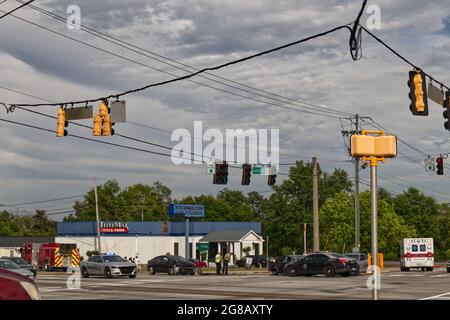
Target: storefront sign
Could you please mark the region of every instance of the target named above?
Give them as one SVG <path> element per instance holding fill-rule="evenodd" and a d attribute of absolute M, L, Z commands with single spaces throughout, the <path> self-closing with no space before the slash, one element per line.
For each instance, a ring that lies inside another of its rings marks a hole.
<path fill-rule="evenodd" d="M 128 228 L 128 223 L 118 222 L 100 222 L 100 232 L 103 233 L 128 233 L 129 229 Z"/>

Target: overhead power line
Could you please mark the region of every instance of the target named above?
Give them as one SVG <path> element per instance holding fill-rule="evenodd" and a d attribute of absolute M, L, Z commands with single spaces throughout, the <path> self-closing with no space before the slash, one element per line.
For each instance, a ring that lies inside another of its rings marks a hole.
<path fill-rule="evenodd" d="M 150 88 L 156 87 L 188 79 L 205 72 L 217 70 L 252 59 L 296 45 L 333 33 L 342 29 L 351 29 L 346 25 L 342 25 L 326 31 L 280 46 L 254 54 L 246 57 L 228 62 L 217 66 L 205 68 L 193 73 L 180 77 L 159 82 L 146 85 L 142 87 L 114 94 L 111 94 L 105 97 L 75 101 L 70 101 L 55 103 L 33 104 L 28 104 L 14 103 L 13 106 L 54 106 L 65 105 L 80 104 L 100 101 L 103 99 L 118 99 L 126 95 L 146 90 Z"/>
<path fill-rule="evenodd" d="M 70 199 L 83 197 L 85 195 L 73 195 L 75 196 L 71 196 L 53 199 L 44 200 L 29 202 L 22 203 L 8 204 L 0 204 L 0 206 L 9 207 L 21 206 L 26 205 L 44 203 L 49 202 L 53 202 L 57 201 Z M 0 119 L 0 120 L 4 120 L 2 119 Z"/>
<path fill-rule="evenodd" d="M 12 14 L 14 12 L 31 3 L 35 1 L 36 0 L 31 0 L 10 11 L 6 12 L 1 16 L 0 15 L 0 20 L 7 16 Z M 5 2 L 4 0 L 2 3 Z"/>
<path fill-rule="evenodd" d="M 427 73 L 421 68 L 414 64 L 395 50 L 385 42 L 378 37 L 370 31 L 363 26 L 361 25 L 359 26 L 368 34 L 378 42 L 388 49 L 390 51 L 399 58 L 414 68 L 417 69 L 421 70 L 425 76 L 426 76 L 431 80 L 437 83 L 448 90 L 450 90 L 450 88 L 443 83 L 437 80 L 429 74 Z"/>
<path fill-rule="evenodd" d="M 338 115 L 343 115 L 350 116 L 351 114 L 325 106 L 321 106 L 308 102 L 297 99 L 292 99 L 266 90 L 262 90 L 258 88 L 211 73 L 205 71 L 205 74 L 209 76 L 199 75 L 199 77 L 242 91 L 279 102 L 315 111 L 326 112 L 327 114 L 334 113 Z M 135 45 L 131 43 L 92 28 L 84 24 L 80 26 L 82 30 L 96 37 L 143 56 L 166 65 L 170 66 L 188 73 L 192 73 L 192 70 L 199 71 L 200 69 L 154 52 Z M 66 24 L 66 18 L 34 5 L 29 5 L 28 7 L 59 21 Z M 148 66 L 151 69 L 173 76 L 177 76 L 177 75 L 160 69 Z M 193 82 L 213 89 L 218 89 L 195 81 L 189 80 Z M 246 90 L 236 86 L 237 85 L 251 90 L 253 91 Z M 15 0 L 21 3 L 24 1 L 19 0 Z M 284 99 L 288 101 L 279 100 L 278 98 Z M 229 83 L 235 84 L 231 86 Z"/>

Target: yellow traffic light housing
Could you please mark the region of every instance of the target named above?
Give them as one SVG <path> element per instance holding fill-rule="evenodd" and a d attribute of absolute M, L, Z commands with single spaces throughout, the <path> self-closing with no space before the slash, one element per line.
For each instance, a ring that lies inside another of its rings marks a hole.
<path fill-rule="evenodd" d="M 101 136 L 102 134 L 102 127 L 103 119 L 99 114 L 95 114 L 94 116 L 93 131 L 93 135 L 96 136 Z"/>
<path fill-rule="evenodd" d="M 103 118 L 102 135 L 103 136 L 110 136 L 114 134 L 114 130 L 112 128 L 111 118 L 108 112 Z"/>
<path fill-rule="evenodd" d="M 409 78 L 408 85 L 410 89 L 409 97 L 411 101 L 410 109 L 413 115 L 420 116 L 429 116 L 428 107 L 428 103 L 426 83 L 426 79 L 424 74 L 421 70 L 409 71 Z"/>
<path fill-rule="evenodd" d="M 63 137 L 68 135 L 68 133 L 66 129 L 64 128 L 68 126 L 68 122 L 65 119 L 65 111 L 63 106 L 61 106 L 58 110 L 57 122 L 56 135 L 58 137 Z"/>
<path fill-rule="evenodd" d="M 385 158 L 391 158 L 396 157 L 397 153 L 397 140 L 396 136 L 392 135 L 384 135 L 384 131 L 364 130 L 363 129 L 362 134 L 352 135 L 351 140 L 351 149 L 350 151 L 352 156 L 357 158 L 362 157 L 363 159 L 372 158 L 377 159 L 377 161 L 384 161 Z"/>
<path fill-rule="evenodd" d="M 114 131 L 112 127 L 113 123 L 111 122 L 110 109 L 108 106 L 108 99 L 101 99 L 99 106 L 99 112 L 94 116 L 93 131 L 93 136 L 110 136 L 114 134 Z"/>

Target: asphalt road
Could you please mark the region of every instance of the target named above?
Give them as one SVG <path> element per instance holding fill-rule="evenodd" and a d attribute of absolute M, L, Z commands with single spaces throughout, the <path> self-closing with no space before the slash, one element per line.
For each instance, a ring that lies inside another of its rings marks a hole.
<path fill-rule="evenodd" d="M 68 288 L 66 280 L 70 279 L 69 284 L 76 287 L 77 282 L 74 277 L 64 273 L 39 273 L 36 280 L 42 299 L 71 299 L 130 299 L 134 300 L 141 299 L 286 299 L 371 299 L 371 292 L 366 285 L 368 275 L 345 277 L 338 276 L 329 278 L 323 276 L 305 277 L 295 277 L 273 276 L 267 273 L 260 273 L 242 272 L 227 276 L 207 275 L 185 276 L 181 275 L 171 276 L 163 274 L 151 275 L 142 271 L 135 279 L 125 278 L 114 279 L 96 278 L 80 279 L 80 289 Z M 439 269 L 432 272 L 413 271 L 409 272 L 386 272 L 382 274 L 381 281 L 380 299 L 411 299 L 450 300 L 450 274 L 443 269 Z"/>

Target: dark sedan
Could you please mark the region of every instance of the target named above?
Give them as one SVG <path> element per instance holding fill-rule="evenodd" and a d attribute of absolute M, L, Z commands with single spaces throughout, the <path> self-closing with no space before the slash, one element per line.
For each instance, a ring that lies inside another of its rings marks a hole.
<path fill-rule="evenodd" d="M 169 275 L 182 274 L 187 274 L 194 275 L 196 271 L 196 268 L 194 263 L 180 256 L 168 255 L 164 255 L 162 256 L 158 256 L 148 261 L 147 265 L 147 269 L 150 274 L 161 273 L 168 273 Z"/>
<path fill-rule="evenodd" d="M 345 276 L 352 275 L 350 274 L 359 275 L 359 264 L 353 259 L 349 258 L 337 253 L 326 253 L 316 253 L 310 254 L 298 261 L 286 266 L 284 271 L 286 275 L 293 276 L 302 275 L 309 276 L 317 274 L 324 274 L 328 277 L 332 277 L 338 274 Z"/>
<path fill-rule="evenodd" d="M 19 257 L 1 257 L 1 259 L 6 259 L 11 261 L 17 264 L 20 268 L 29 270 L 29 271 L 33 273 L 34 277 L 36 277 L 37 272 L 35 267 L 31 264 Z"/>
<path fill-rule="evenodd" d="M 278 257 L 273 261 L 269 261 L 268 269 L 274 275 L 282 274 L 286 265 L 290 263 L 296 262 L 304 257 L 303 255 L 287 255 L 279 257 Z"/>

